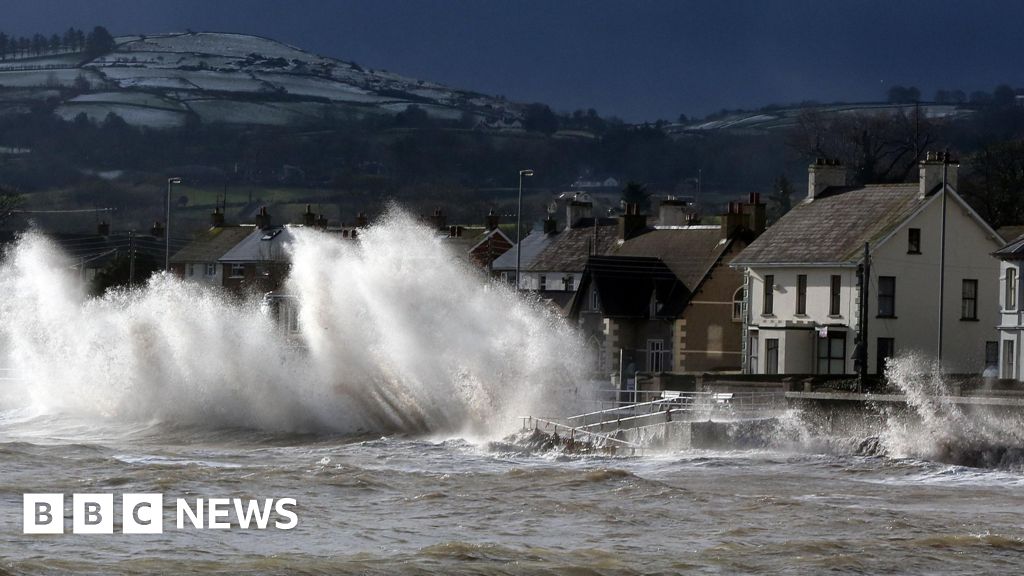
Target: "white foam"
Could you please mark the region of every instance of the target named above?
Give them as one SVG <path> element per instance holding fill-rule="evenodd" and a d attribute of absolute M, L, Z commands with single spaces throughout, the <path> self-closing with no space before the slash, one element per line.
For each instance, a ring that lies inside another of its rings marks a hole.
<path fill-rule="evenodd" d="M 496 434 L 518 424 L 515 417 L 544 409 L 569 412 L 584 380 L 585 349 L 574 331 L 561 319 L 491 284 L 448 252 L 442 242 L 408 215 L 394 209 L 379 225 L 367 229 L 358 242 L 300 230 L 293 248 L 293 271 L 287 287 L 301 301 L 300 324 L 306 351 L 289 347 L 255 301 L 236 302 L 216 291 L 159 274 L 143 288 L 88 298 L 55 246 L 40 235 L 26 235 L 0 266 L 0 288 L 7 297 L 0 301 L 0 348 L 21 380 L 9 382 L 0 394 L 0 409 L 29 408 L 35 413 L 66 414 L 101 421 L 158 421 L 197 426 L 236 426 L 285 431 L 456 433 Z"/>

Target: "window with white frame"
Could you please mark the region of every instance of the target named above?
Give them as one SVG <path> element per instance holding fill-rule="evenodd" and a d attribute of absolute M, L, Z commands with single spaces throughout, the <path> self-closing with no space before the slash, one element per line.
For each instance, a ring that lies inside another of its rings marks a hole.
<path fill-rule="evenodd" d="M 544 291 L 547 289 L 546 280 L 546 276 L 544 275 L 540 275 L 539 278 L 538 284 L 538 288 L 540 291 Z"/>
<path fill-rule="evenodd" d="M 216 276 L 217 270 L 217 263 L 207 263 L 205 266 L 205 276 L 211 277 Z"/>
<path fill-rule="evenodd" d="M 1014 341 L 1010 340 L 1004 340 L 1002 357 L 1003 363 L 1002 367 L 1001 378 L 1006 379 L 1013 379 L 1016 377 L 1015 368 L 1015 364 Z"/>
<path fill-rule="evenodd" d="M 759 336 L 756 331 L 751 333 L 749 339 L 748 358 L 749 356 L 748 369 L 749 374 L 757 374 L 759 369 L 758 365 L 759 353 L 758 355 L 759 340 Z"/>
<path fill-rule="evenodd" d="M 732 321 L 737 322 L 742 321 L 743 302 L 745 293 L 745 289 L 742 285 L 734 292 L 732 301 L 733 305 L 732 310 Z"/>
<path fill-rule="evenodd" d="M 1005 282 L 1005 293 L 1004 297 L 1005 307 L 1006 310 L 1015 310 L 1017 307 L 1017 272 L 1016 268 L 1011 267 L 1006 269 Z"/>
<path fill-rule="evenodd" d="M 648 371 L 654 373 L 659 373 L 664 371 L 664 341 L 660 339 L 647 339 L 648 365 Z"/>
<path fill-rule="evenodd" d="M 230 278 L 239 278 L 244 277 L 245 269 L 244 264 L 232 264 L 230 270 Z"/>

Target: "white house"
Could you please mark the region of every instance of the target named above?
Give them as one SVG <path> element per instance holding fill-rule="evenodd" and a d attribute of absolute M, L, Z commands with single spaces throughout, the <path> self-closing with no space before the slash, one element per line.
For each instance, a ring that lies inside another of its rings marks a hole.
<path fill-rule="evenodd" d="M 732 266 L 746 269 L 744 372 L 750 373 L 807 374 L 856 374 L 862 330 L 867 331 L 867 374 L 883 372 L 886 358 L 914 350 L 935 357 L 939 353 L 940 309 L 942 318 L 941 354 L 944 370 L 955 373 L 980 373 L 992 363 L 997 334 L 993 328 L 998 320 L 998 263 L 988 255 L 1003 244 L 994 230 L 985 223 L 956 192 L 956 165 L 946 165 L 946 188 L 943 184 L 944 162 L 931 155 L 921 163 L 919 183 L 847 186 L 846 169 L 836 162 L 819 161 L 809 169 L 808 196 L 735 258 Z M 869 268 L 866 311 L 861 309 L 860 269 L 867 244 Z M 945 214 L 945 251 L 941 251 L 943 210 Z M 940 307 L 940 272 L 944 280 Z"/>
<path fill-rule="evenodd" d="M 1021 368 L 1024 327 L 1024 312 L 1021 299 L 1021 273 L 1024 266 L 1024 235 L 1021 235 L 993 254 L 999 259 L 1000 310 L 998 351 L 992 351 L 999 357 L 999 370 L 998 374 L 999 378 L 1020 380 L 1024 379 Z"/>

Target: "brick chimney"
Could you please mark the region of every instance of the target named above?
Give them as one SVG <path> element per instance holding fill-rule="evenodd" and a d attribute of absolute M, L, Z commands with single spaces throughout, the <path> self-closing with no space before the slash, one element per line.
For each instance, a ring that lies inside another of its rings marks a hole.
<path fill-rule="evenodd" d="M 818 158 L 809 168 L 807 201 L 812 201 L 828 188 L 847 185 L 847 170 L 838 160 L 834 160 Z"/>
<path fill-rule="evenodd" d="M 435 230 L 445 230 L 447 227 L 446 218 L 443 212 L 440 208 L 436 208 L 433 213 L 430 220 L 431 224 Z"/>
<path fill-rule="evenodd" d="M 745 223 L 744 224 L 746 228 L 755 234 L 758 235 L 766 229 L 766 204 L 761 201 L 760 193 L 755 192 L 749 194 L 748 201 L 742 205 L 742 212 L 744 216 Z"/>
<path fill-rule="evenodd" d="M 647 220 L 646 215 L 640 213 L 639 206 L 637 203 L 627 203 L 625 209 L 625 213 L 619 216 L 618 221 L 618 240 L 624 241 L 636 236 L 647 228 Z"/>
<path fill-rule="evenodd" d="M 262 206 L 256 218 L 256 226 L 261 229 L 267 229 L 271 227 L 271 218 L 266 206 Z"/>
<path fill-rule="evenodd" d="M 368 218 L 366 214 L 361 212 L 356 215 L 355 226 L 358 228 L 364 228 L 368 226 Z"/>
<path fill-rule="evenodd" d="M 557 232 L 557 221 L 549 214 L 547 218 L 543 221 L 543 233 L 547 235 L 548 234 L 553 234 Z"/>
<path fill-rule="evenodd" d="M 938 191 L 942 183 L 944 163 L 946 166 L 946 182 L 949 187 L 956 190 L 958 182 L 958 162 L 950 160 L 948 152 L 940 153 L 929 151 L 926 155 L 925 159 L 920 162 L 919 175 L 919 197 L 924 197 Z"/>
<path fill-rule="evenodd" d="M 687 223 L 687 219 L 686 202 L 676 199 L 672 197 L 668 197 L 659 203 L 659 225 L 664 226 L 681 226 Z"/>
<path fill-rule="evenodd" d="M 587 202 L 574 200 L 570 200 L 567 205 L 566 209 L 567 219 L 567 228 L 576 228 L 581 219 L 588 219 L 592 217 L 592 202 Z"/>
<path fill-rule="evenodd" d="M 313 213 L 311 209 L 311 205 L 307 203 L 305 210 L 303 214 L 303 225 L 307 227 L 315 227 L 317 220 L 316 214 Z"/>
<path fill-rule="evenodd" d="M 486 218 L 486 227 L 487 231 L 492 231 L 498 228 L 500 219 L 499 215 L 492 209 L 489 212 Z"/>
<path fill-rule="evenodd" d="M 97 224 L 97 234 L 100 236 L 109 236 L 110 232 L 110 226 L 109 222 L 102 221 Z"/>
<path fill-rule="evenodd" d="M 730 238 L 738 229 L 745 226 L 745 216 L 743 213 L 743 207 L 741 202 L 729 202 L 727 213 L 721 216 L 721 237 L 724 239 Z"/>
<path fill-rule="evenodd" d="M 211 227 L 217 228 L 219 227 L 223 227 L 225 223 L 225 216 L 218 206 L 211 214 Z"/>

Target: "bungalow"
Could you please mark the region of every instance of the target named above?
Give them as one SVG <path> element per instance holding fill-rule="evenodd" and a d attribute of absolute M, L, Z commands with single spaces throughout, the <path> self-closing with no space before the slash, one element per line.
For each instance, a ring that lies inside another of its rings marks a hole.
<path fill-rule="evenodd" d="M 980 373 L 990 361 L 996 339 L 998 263 L 988 255 L 1001 246 L 999 237 L 957 193 L 957 166 L 930 153 L 920 166 L 918 183 L 848 186 L 846 169 L 837 162 L 820 160 L 809 168 L 808 196 L 742 252 L 731 265 L 746 272 L 746 294 L 742 310 L 745 339 L 744 370 L 749 374 L 882 374 L 887 359 L 902 352 L 918 351 L 941 359 L 944 370 L 960 373 Z M 867 289 L 860 282 L 866 275 Z"/>
<path fill-rule="evenodd" d="M 211 227 L 200 234 L 170 258 L 170 271 L 183 279 L 222 287 L 225 275 L 219 261 L 221 257 L 254 231 L 254 225 L 225 225 L 224 214 L 217 210 L 212 215 Z"/>

